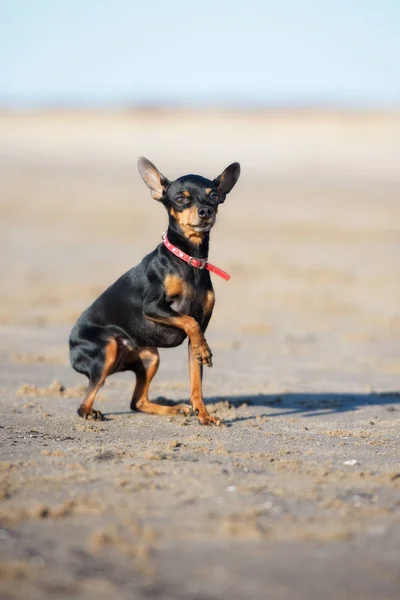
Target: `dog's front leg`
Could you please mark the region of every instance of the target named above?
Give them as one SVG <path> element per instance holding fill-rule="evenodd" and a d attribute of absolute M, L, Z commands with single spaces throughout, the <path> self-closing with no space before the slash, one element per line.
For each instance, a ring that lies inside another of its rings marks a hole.
<path fill-rule="evenodd" d="M 185 332 L 189 339 L 194 359 L 203 365 L 212 366 L 212 353 L 206 341 L 203 333 L 198 322 L 192 317 L 176 312 L 165 302 L 161 299 L 153 300 L 144 304 L 144 317 L 156 323 L 162 324 L 180 329 Z"/>
<path fill-rule="evenodd" d="M 194 411 L 197 415 L 200 423 L 204 425 L 209 425 L 213 424 L 218 426 L 221 425 L 221 420 L 218 418 L 210 416 L 204 404 L 202 389 L 202 380 L 203 364 L 197 360 L 190 341 L 189 339 L 188 350 L 189 376 L 190 376 L 190 400 Z"/>
<path fill-rule="evenodd" d="M 181 314 L 175 311 L 165 302 L 159 298 L 153 298 L 150 302 L 145 302 L 144 309 L 144 316 L 153 322 L 181 329 L 186 333 L 189 339 L 188 351 L 189 357 L 190 393 L 191 404 L 198 417 L 200 423 L 206 425 L 220 425 L 222 420 L 210 416 L 204 404 L 202 392 L 202 373 L 203 365 L 212 366 L 212 355 L 199 324 L 195 319 L 189 316 Z"/>

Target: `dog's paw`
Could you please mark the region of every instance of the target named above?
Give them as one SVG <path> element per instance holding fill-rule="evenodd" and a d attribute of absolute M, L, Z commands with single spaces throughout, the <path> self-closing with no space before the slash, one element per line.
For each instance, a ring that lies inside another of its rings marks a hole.
<path fill-rule="evenodd" d="M 206 341 L 204 339 L 204 342 L 195 348 L 194 349 L 194 353 L 198 362 L 209 367 L 212 367 L 212 353 Z"/>
<path fill-rule="evenodd" d="M 92 409 L 88 410 L 81 406 L 76 413 L 83 418 L 89 420 L 97 420 L 104 421 L 105 419 L 104 415 L 98 410 Z"/>
<path fill-rule="evenodd" d="M 209 413 L 199 413 L 198 416 L 199 423 L 202 425 L 210 425 L 219 426 L 223 425 L 223 421 L 217 417 L 213 417 L 208 414 Z"/>
<path fill-rule="evenodd" d="M 175 408 L 177 409 L 177 413 L 187 416 L 191 415 L 192 413 L 192 408 L 190 405 L 184 404 L 179 404 L 174 407 Z"/>

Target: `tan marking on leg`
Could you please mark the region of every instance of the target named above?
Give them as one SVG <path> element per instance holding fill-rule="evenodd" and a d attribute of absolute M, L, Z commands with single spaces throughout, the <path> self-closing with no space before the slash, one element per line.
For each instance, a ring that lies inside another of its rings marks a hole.
<path fill-rule="evenodd" d="M 209 425 L 213 424 L 218 426 L 222 424 L 219 418 L 210 416 L 204 404 L 202 392 L 202 366 L 196 358 L 189 342 L 188 349 L 189 374 L 190 382 L 190 399 L 194 412 L 197 413 L 199 422 L 204 425 Z"/>
<path fill-rule="evenodd" d="M 187 415 L 191 413 L 191 409 L 189 405 L 180 404 L 173 406 L 162 406 L 150 401 L 148 395 L 150 384 L 158 369 L 159 363 L 159 354 L 157 348 L 151 347 L 145 347 L 138 350 L 137 355 L 137 359 L 141 364 L 136 374 L 137 380 L 131 403 L 131 409 L 152 414 L 167 415 L 174 415 L 179 413 L 183 413 Z"/>
<path fill-rule="evenodd" d="M 159 354 L 157 348 L 149 347 L 145 347 L 138 350 L 135 358 L 137 362 L 140 362 L 140 369 L 136 374 L 136 384 L 133 395 L 130 409 L 135 410 L 138 402 L 145 400 L 148 401 L 148 392 L 150 384 L 158 369 L 159 363 Z"/>
<path fill-rule="evenodd" d="M 78 410 L 79 415 L 85 418 L 94 417 L 92 418 L 101 420 L 104 418 L 101 412 L 93 409 L 92 407 L 96 396 L 100 388 L 101 388 L 116 362 L 118 353 L 118 345 L 116 340 L 111 338 L 105 349 L 105 356 L 103 372 L 98 382 L 94 385 L 89 382 L 87 393 L 83 401 Z"/>

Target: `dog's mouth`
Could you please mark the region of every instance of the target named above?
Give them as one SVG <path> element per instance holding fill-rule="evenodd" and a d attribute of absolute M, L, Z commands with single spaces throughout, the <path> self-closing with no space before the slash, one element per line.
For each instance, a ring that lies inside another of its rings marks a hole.
<path fill-rule="evenodd" d="M 214 222 L 210 222 L 212 223 L 196 224 L 198 225 L 193 224 L 189 224 L 189 227 L 194 231 L 197 233 L 204 233 L 210 231 L 214 224 Z"/>

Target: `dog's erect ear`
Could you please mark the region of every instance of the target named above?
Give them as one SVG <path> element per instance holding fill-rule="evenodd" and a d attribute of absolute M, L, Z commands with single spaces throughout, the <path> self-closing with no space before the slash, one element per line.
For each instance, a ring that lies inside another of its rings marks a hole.
<path fill-rule="evenodd" d="M 222 174 L 217 177 L 214 182 L 218 191 L 223 197 L 230 192 L 236 183 L 240 175 L 240 164 L 237 162 L 231 164 L 224 170 Z"/>
<path fill-rule="evenodd" d="M 157 169 L 154 164 L 144 157 L 140 157 L 138 161 L 138 170 L 146 185 L 150 188 L 152 197 L 155 199 L 160 201 L 162 199 L 169 184 L 169 180 L 160 173 Z"/>

